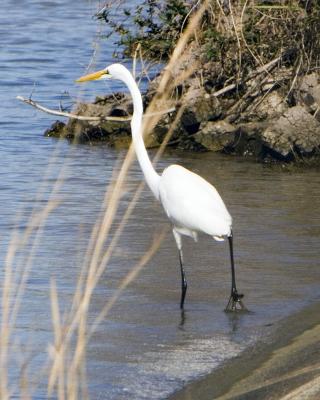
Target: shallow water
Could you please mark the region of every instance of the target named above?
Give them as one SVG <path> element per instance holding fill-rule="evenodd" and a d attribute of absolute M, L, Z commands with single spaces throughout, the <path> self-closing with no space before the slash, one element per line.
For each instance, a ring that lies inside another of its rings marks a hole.
<path fill-rule="evenodd" d="M 318 255 L 320 231 L 320 177 L 317 171 L 296 171 L 290 172 L 216 154 L 195 154 L 167 150 L 157 167 L 159 171 L 171 163 L 180 163 L 205 177 L 217 187 L 234 219 L 235 253 L 239 291 L 245 292 L 245 303 L 252 313 L 233 316 L 223 313 L 230 287 L 228 243 L 218 243 L 202 235 L 197 244 L 187 238 L 183 241 L 189 287 L 184 316 L 179 311 L 180 282 L 177 253 L 164 213 L 145 188 L 110 263 L 96 290 L 90 313 L 92 318 L 97 315 L 126 275 L 150 246 L 154 233 L 167 227 L 168 232 L 157 253 L 117 302 L 107 319 L 102 322 L 89 344 L 87 360 L 89 390 L 92 399 L 163 399 L 190 380 L 207 373 L 266 334 L 277 321 L 319 298 L 320 278 Z M 47 358 L 47 346 L 52 337 L 49 294 L 51 277 L 57 280 L 61 309 L 66 308 L 70 303 L 93 226 L 99 214 L 106 187 L 111 181 L 118 157 L 125 155 L 105 146 L 72 145 L 42 137 L 43 132 L 55 118 L 38 112 L 14 99 L 16 95 L 29 96 L 33 90 L 33 98 L 51 107 L 57 107 L 62 94 L 67 90 L 73 99 L 80 94 L 73 80 L 83 74 L 95 50 L 97 33 L 104 29 L 92 17 L 97 8 L 96 2 L 80 1 L 76 6 L 62 0 L 49 2 L 6 0 L 0 18 L 1 63 L 0 154 L 2 160 L 0 193 L 1 283 L 4 278 L 4 262 L 11 237 L 16 228 L 23 233 L 31 212 L 49 199 L 56 179 L 62 174 L 63 183 L 53 198 L 61 201 L 49 217 L 34 257 L 16 329 L 19 346 L 9 370 L 12 384 L 16 383 L 21 358 L 30 356 L 31 372 L 41 383 L 35 388 L 34 398 L 46 398 L 46 387 L 39 370 Z M 125 193 L 120 200 L 120 218 L 143 176 L 136 162 L 130 171 Z M 80 96 L 85 97 L 122 88 L 116 82 L 106 87 L 100 83 L 81 89 Z M 96 66 L 100 68 L 109 62 L 115 46 L 106 42 L 99 45 Z"/>

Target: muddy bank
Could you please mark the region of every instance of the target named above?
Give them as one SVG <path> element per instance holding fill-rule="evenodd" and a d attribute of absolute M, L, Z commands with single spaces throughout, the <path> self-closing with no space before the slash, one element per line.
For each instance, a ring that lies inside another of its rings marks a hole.
<path fill-rule="evenodd" d="M 161 104 L 158 111 L 171 110 L 163 113 L 148 138 L 148 147 L 156 147 L 161 144 L 173 123 L 175 123 L 168 145 L 176 148 L 197 151 L 216 151 L 252 157 L 258 160 L 276 160 L 287 161 L 320 156 L 320 78 L 318 73 L 314 72 L 299 78 L 295 89 L 289 94 L 283 87 L 284 83 L 291 80 L 291 70 L 281 67 L 281 59 L 277 59 L 263 68 L 253 71 L 247 80 L 241 83 L 241 97 L 239 97 L 239 83 L 232 83 L 217 90 L 214 84 L 213 65 L 205 65 L 182 85 L 175 86 L 166 102 Z M 127 147 L 130 142 L 130 117 L 132 113 L 132 104 L 129 95 L 119 93 L 96 99 L 92 104 L 79 104 L 74 112 L 78 115 L 102 118 L 98 121 L 81 121 L 71 118 L 66 124 L 59 121 L 45 132 L 46 136 L 61 137 L 82 142 L 106 142 L 112 146 Z M 150 84 L 149 90 L 144 94 L 144 106 L 146 111 L 156 91 L 160 76 Z M 126 121 L 104 119 L 106 117 L 115 117 Z M 172 73 L 177 76 L 181 73 L 181 68 Z M 202 81 L 197 78 L 200 72 Z M 178 121 L 176 119 L 180 109 Z"/>
<path fill-rule="evenodd" d="M 281 322 L 275 331 L 265 343 L 260 343 L 227 363 L 209 376 L 191 384 L 168 399 L 173 400 L 184 400 L 197 399 L 201 400 L 226 399 L 248 400 L 252 399 L 267 400 L 290 400 L 306 399 L 311 400 L 320 398 L 320 364 L 319 360 L 320 348 L 319 342 L 320 326 L 319 303 L 313 305 Z"/>

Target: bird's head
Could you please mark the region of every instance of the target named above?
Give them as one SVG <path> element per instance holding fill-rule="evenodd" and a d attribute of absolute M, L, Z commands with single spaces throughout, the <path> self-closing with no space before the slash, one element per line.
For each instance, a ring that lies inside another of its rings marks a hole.
<path fill-rule="evenodd" d="M 102 70 L 83 76 L 76 80 L 78 83 L 95 80 L 110 79 L 110 78 L 123 80 L 124 76 L 126 76 L 129 72 L 126 67 L 120 64 L 116 63 L 109 66 Z"/>

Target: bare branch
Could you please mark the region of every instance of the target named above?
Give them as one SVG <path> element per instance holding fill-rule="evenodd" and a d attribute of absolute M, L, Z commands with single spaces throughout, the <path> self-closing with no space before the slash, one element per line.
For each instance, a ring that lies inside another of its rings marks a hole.
<path fill-rule="evenodd" d="M 91 116 L 84 116 L 66 112 L 50 109 L 39 104 L 31 99 L 27 99 L 21 96 L 17 96 L 16 98 L 21 101 L 39 110 L 49 114 L 59 116 L 85 121 L 94 121 L 99 122 L 106 121 L 126 122 L 131 120 L 131 116 L 126 117 L 104 116 L 99 117 Z M 171 113 L 175 111 L 175 107 L 171 107 L 171 108 L 166 110 L 162 110 L 158 112 L 149 113 L 144 115 L 145 118 L 151 116 L 164 114 Z"/>
<path fill-rule="evenodd" d="M 17 96 L 16 98 L 21 101 L 29 105 L 30 105 L 39 110 L 47 113 L 53 115 L 66 117 L 79 120 L 88 121 L 101 121 L 106 120 L 123 122 L 124 121 L 130 121 L 132 117 L 116 117 L 108 116 L 102 117 L 86 116 L 78 115 L 66 112 L 50 109 L 43 106 L 36 102 L 31 99 L 27 99 L 22 97 L 23 96 Z"/>

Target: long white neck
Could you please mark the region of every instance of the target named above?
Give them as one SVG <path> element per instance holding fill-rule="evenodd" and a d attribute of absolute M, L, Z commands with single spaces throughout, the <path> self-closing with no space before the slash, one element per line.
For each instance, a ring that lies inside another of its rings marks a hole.
<path fill-rule="evenodd" d="M 135 81 L 133 77 L 129 71 L 128 72 L 123 80 L 127 85 L 133 100 L 133 114 L 131 122 L 132 137 L 135 151 L 139 163 L 144 175 L 146 182 L 156 198 L 159 200 L 159 183 L 160 177 L 155 170 L 151 162 L 147 152 L 145 146 L 142 135 L 142 128 L 143 106 L 141 94 Z"/>

